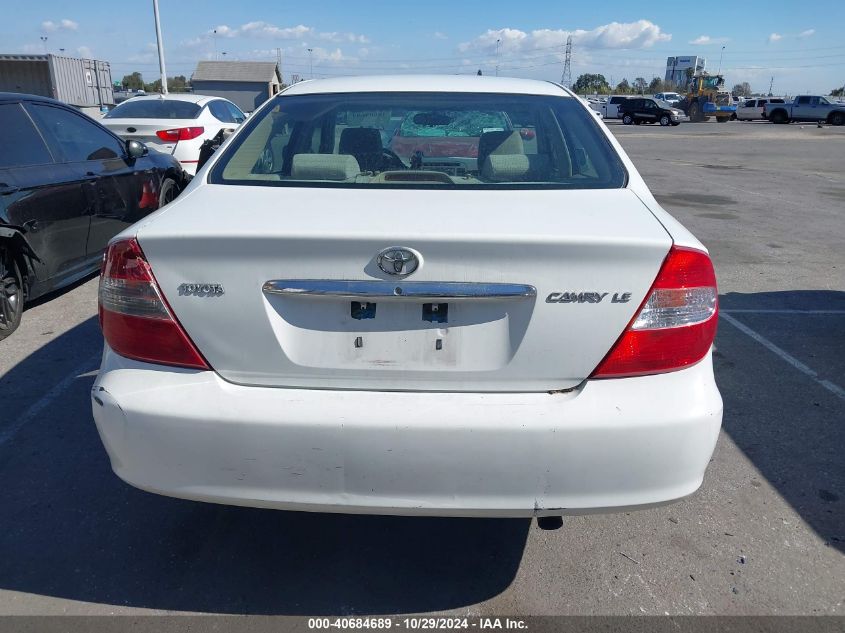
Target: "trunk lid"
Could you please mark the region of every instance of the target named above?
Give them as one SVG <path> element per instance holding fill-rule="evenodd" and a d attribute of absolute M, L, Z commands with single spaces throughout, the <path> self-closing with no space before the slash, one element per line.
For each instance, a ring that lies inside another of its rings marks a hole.
<path fill-rule="evenodd" d="M 157 136 L 156 131 L 185 127 L 197 126 L 196 120 L 152 119 L 113 119 L 105 118 L 100 121 L 111 131 L 126 140 L 136 140 L 145 144 L 151 149 L 164 153 L 173 154 L 178 142 L 169 142 L 161 139 Z"/>
<path fill-rule="evenodd" d="M 291 188 L 201 185 L 138 230 L 138 240 L 174 313 L 211 366 L 226 380 L 241 384 L 286 387 L 386 390 L 497 391 L 546 391 L 573 388 L 588 377 L 619 337 L 645 297 L 672 243 L 669 234 L 630 190 L 451 190 Z M 403 246 L 420 255 L 419 268 L 405 279 L 388 274 L 378 267 L 377 255 L 387 247 Z"/>

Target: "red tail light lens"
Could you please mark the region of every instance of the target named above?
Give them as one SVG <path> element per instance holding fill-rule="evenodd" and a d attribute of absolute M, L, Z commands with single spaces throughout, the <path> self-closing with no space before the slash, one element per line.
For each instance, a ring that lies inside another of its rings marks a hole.
<path fill-rule="evenodd" d="M 613 378 L 660 373 L 678 370 L 698 362 L 708 353 L 715 336 L 718 318 L 718 297 L 715 273 L 709 255 L 699 250 L 673 246 L 666 258 L 653 284 L 648 297 L 633 320 L 608 354 L 592 374 L 591 378 Z"/>
<path fill-rule="evenodd" d="M 151 363 L 206 370 L 210 368 L 176 319 L 159 290 L 151 269 L 137 241 L 133 238 L 116 242 L 109 246 L 101 273 L 99 291 L 99 317 L 104 336 L 108 344 L 116 353 L 129 358 Z"/>
<path fill-rule="evenodd" d="M 160 130 L 156 132 L 157 137 L 164 141 L 173 142 L 188 140 L 191 140 L 198 137 L 204 133 L 204 127 L 189 127 Z"/>

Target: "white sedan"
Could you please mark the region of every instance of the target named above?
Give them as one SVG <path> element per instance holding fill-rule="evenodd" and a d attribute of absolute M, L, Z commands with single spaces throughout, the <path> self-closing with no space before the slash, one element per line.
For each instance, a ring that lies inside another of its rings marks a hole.
<path fill-rule="evenodd" d="M 570 91 L 549 82 L 477 76 L 334 78 L 296 84 L 268 102 L 218 150 L 177 201 L 112 240 L 102 271 L 99 299 L 106 351 L 91 395 L 94 418 L 116 474 L 130 484 L 158 494 L 211 502 L 282 509 L 357 513 L 537 517 L 647 506 L 685 497 L 700 487 L 719 432 L 723 405 L 713 377 L 711 350 L 717 324 L 717 288 L 712 262 L 701 242 L 657 204 L 637 170 L 604 124 Z M 410 120 L 407 134 L 392 148 L 396 120 Z M 515 120 L 532 135 L 491 123 Z"/>
<path fill-rule="evenodd" d="M 173 155 L 181 164 L 184 170 L 191 175 L 195 174 L 201 146 L 205 140 L 214 138 L 221 130 L 234 129 L 245 120 L 245 114 L 233 103 L 223 98 L 192 94 L 168 94 L 170 95 L 140 96 L 123 102 L 108 113 L 101 122 L 114 133 L 128 140 L 137 140 L 158 151 Z"/>

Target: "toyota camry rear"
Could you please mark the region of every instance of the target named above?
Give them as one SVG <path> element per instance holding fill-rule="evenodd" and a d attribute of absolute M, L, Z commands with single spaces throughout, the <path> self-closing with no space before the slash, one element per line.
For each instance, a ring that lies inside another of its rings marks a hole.
<path fill-rule="evenodd" d="M 712 263 L 703 245 L 659 206 L 609 130 L 574 95 L 552 83 L 501 78 L 417 76 L 337 79 L 298 83 L 264 105 L 216 154 L 177 201 L 117 237 L 109 247 L 100 282 L 100 318 L 106 343 L 101 370 L 92 392 L 94 417 L 117 476 L 142 489 L 176 497 L 239 505 L 317 511 L 478 516 L 542 516 L 654 505 L 689 495 L 700 486 L 721 425 L 722 403 L 713 378 L 711 352 L 717 319 L 717 289 Z M 422 140 L 415 145 L 397 141 L 408 128 Z M 438 151 L 427 156 L 425 138 L 437 139 Z"/>

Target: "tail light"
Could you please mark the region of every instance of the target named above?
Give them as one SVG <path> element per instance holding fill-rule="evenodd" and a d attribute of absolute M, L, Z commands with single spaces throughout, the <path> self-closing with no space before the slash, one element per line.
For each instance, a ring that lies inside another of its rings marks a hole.
<path fill-rule="evenodd" d="M 612 378 L 660 373 L 678 370 L 698 362 L 708 353 L 715 336 L 718 318 L 718 296 L 714 270 L 709 256 L 702 251 L 673 246 L 666 258 L 651 288 L 649 295 L 628 327 L 593 373 L 591 378 Z"/>
<path fill-rule="evenodd" d="M 204 133 L 204 127 L 192 127 L 176 128 L 156 131 L 156 134 L 158 138 L 164 141 L 173 142 L 195 139 Z"/>
<path fill-rule="evenodd" d="M 176 319 L 159 289 L 151 269 L 137 241 L 133 238 L 119 241 L 110 245 L 104 260 L 99 287 L 99 318 L 106 342 L 118 354 L 133 359 L 151 363 L 206 370 L 210 368 Z"/>

